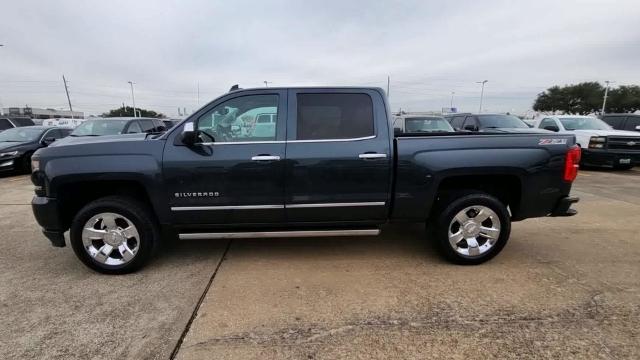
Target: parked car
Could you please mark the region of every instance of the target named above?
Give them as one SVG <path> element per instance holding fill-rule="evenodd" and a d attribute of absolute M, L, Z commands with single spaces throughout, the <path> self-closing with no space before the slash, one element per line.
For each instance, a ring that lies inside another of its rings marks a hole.
<path fill-rule="evenodd" d="M 573 115 L 556 115 L 542 117 L 537 124 L 539 128 L 561 133 L 575 134 L 577 143 L 582 147 L 582 157 L 581 164 L 589 166 L 607 166 L 619 169 L 629 169 L 636 165 L 640 164 L 640 133 L 628 131 L 616 130 L 603 121 L 594 117 Z"/>
<path fill-rule="evenodd" d="M 114 117 L 110 118 L 94 118 L 86 120 L 76 127 L 70 135 L 71 137 L 92 136 L 116 135 L 123 134 L 148 133 L 160 133 L 166 130 L 166 126 L 161 120 L 153 118 Z"/>
<path fill-rule="evenodd" d="M 519 118 L 513 115 L 499 114 L 473 114 L 468 113 L 464 114 L 451 114 L 444 117 L 449 121 L 453 128 L 459 131 L 484 132 L 502 133 L 506 132 L 511 133 L 548 133 L 548 131 L 532 128 Z"/>
<path fill-rule="evenodd" d="M 0 133 L 0 171 L 4 172 L 9 171 L 19 171 L 30 172 L 31 168 L 31 155 L 38 149 L 49 145 L 59 139 L 66 137 L 72 129 L 41 126 L 27 126 L 9 129 Z"/>
<path fill-rule="evenodd" d="M 534 217 L 575 215 L 570 206 L 579 199 L 569 196 L 581 153 L 573 135 L 548 132 L 540 134 L 425 133 L 394 135 L 384 90 L 377 88 L 262 88 L 231 91 L 206 105 L 176 127 L 158 137 L 139 135 L 113 137 L 100 141 L 78 138 L 73 142 L 38 150 L 31 160 L 36 194 L 32 202 L 34 214 L 44 233 L 54 246 L 65 246 L 64 233 L 70 229 L 70 244 L 82 263 L 97 271 L 110 274 L 131 272 L 147 263 L 162 237 L 176 236 L 180 239 L 214 239 L 377 235 L 385 222 L 427 222 L 442 253 L 454 263 L 479 265 L 499 253 L 509 238 L 511 222 Z M 230 129 L 256 120 L 251 114 L 274 113 L 276 123 L 271 133 L 258 135 Z"/>
<path fill-rule="evenodd" d="M 605 114 L 601 119 L 613 128 L 617 130 L 623 130 L 640 132 L 640 114 Z"/>
<path fill-rule="evenodd" d="M 10 129 L 18 127 L 31 126 L 35 125 L 32 119 L 28 118 L 13 118 L 3 117 L 5 118 L 0 118 L 0 132 L 2 132 L 8 129 Z"/>
<path fill-rule="evenodd" d="M 394 133 L 398 134 L 399 133 L 447 133 L 455 131 L 445 118 L 437 116 L 423 116 L 409 115 L 407 116 L 396 116 L 393 121 Z"/>

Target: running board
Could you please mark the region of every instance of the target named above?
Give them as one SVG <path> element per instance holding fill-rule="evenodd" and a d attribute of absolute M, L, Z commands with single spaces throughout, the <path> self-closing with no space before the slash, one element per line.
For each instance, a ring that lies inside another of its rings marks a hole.
<path fill-rule="evenodd" d="M 380 229 L 356 229 L 354 230 L 314 230 L 292 231 L 273 231 L 251 232 L 227 232 L 205 233 L 187 233 L 179 234 L 179 239 L 182 240 L 207 239 L 225 239 L 248 238 L 281 238 L 304 237 L 327 237 L 350 236 L 376 236 L 380 234 Z"/>

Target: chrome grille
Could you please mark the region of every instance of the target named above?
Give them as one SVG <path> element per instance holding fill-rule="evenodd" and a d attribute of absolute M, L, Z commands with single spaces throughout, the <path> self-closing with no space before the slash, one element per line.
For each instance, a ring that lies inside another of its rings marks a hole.
<path fill-rule="evenodd" d="M 610 136 L 608 139 L 608 149 L 623 150 L 640 151 L 640 137 L 625 137 Z"/>

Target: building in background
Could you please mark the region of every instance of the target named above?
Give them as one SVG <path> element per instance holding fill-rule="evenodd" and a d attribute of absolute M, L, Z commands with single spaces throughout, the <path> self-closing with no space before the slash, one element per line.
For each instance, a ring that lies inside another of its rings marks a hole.
<path fill-rule="evenodd" d="M 35 120 L 67 118 L 80 119 L 84 119 L 84 114 L 83 112 L 63 110 L 49 109 L 26 107 L 21 108 L 17 107 L 11 107 L 7 108 L 2 108 L 2 115 L 10 117 L 28 117 Z"/>

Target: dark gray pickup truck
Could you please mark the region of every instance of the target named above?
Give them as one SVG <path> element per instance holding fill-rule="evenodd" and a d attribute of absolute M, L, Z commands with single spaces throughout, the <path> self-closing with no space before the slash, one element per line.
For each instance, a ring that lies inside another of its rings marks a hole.
<path fill-rule="evenodd" d="M 576 175 L 580 154 L 573 135 L 486 133 L 411 133 L 394 136 L 384 91 L 377 88 L 263 88 L 233 91 L 219 97 L 164 134 L 155 136 L 143 134 L 65 139 L 35 153 L 32 159 L 32 177 L 36 194 L 32 202 L 33 211 L 47 238 L 57 247 L 65 246 L 64 232 L 70 230 L 70 242 L 78 258 L 91 268 L 104 273 L 127 273 L 145 265 L 162 240 L 340 236 L 378 235 L 382 224 L 390 222 L 426 222 L 443 255 L 459 264 L 479 264 L 498 254 L 509 239 L 511 222 L 533 217 L 574 215 L 575 211 L 569 207 L 579 199 L 568 196 Z"/>

